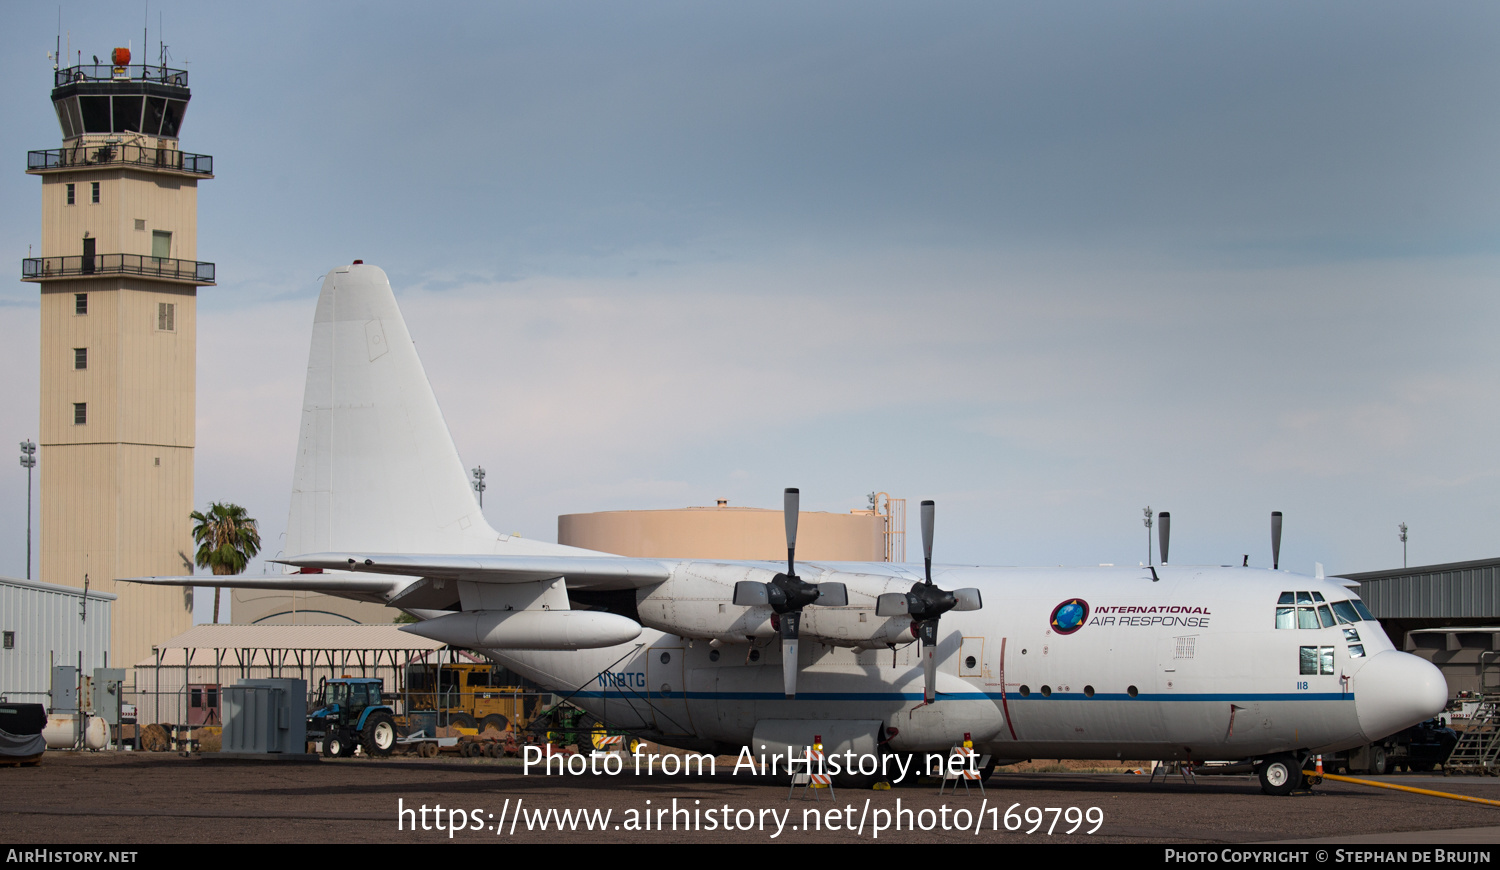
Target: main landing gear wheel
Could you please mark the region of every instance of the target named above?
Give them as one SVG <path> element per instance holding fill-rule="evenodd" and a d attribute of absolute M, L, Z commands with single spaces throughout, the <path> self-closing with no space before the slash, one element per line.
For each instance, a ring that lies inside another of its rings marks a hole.
<path fill-rule="evenodd" d="M 366 755 L 373 757 L 385 757 L 390 755 L 395 745 L 396 731 L 393 716 L 383 711 L 378 711 L 370 714 L 367 718 L 362 733 L 362 742 Z"/>
<path fill-rule="evenodd" d="M 1265 794 L 1277 796 L 1289 795 L 1301 786 L 1304 778 L 1297 758 L 1289 752 L 1267 758 L 1259 767 L 1258 774 L 1262 790 Z"/>

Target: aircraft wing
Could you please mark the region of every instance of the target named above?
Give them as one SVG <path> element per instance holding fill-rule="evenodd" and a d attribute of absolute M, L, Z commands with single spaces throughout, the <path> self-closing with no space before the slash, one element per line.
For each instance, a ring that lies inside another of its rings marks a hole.
<path fill-rule="evenodd" d="M 634 589 L 656 584 L 668 580 L 672 561 L 623 557 L 555 555 L 457 555 L 435 554 L 317 553 L 277 561 L 302 568 L 373 575 L 395 575 L 403 578 L 420 577 L 436 580 L 455 580 L 481 583 L 520 584 L 565 578 L 569 589 L 612 590 Z M 312 579 L 320 575 L 305 574 L 281 576 Z M 385 582 L 388 589 L 390 582 L 371 577 L 368 582 Z"/>

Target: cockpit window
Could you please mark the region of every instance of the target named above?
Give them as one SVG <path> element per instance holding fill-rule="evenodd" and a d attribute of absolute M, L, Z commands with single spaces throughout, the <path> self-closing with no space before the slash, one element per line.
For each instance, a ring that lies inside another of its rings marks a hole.
<path fill-rule="evenodd" d="M 1354 624 L 1360 621 L 1360 616 L 1352 604 L 1348 601 L 1334 601 L 1331 604 L 1333 610 L 1340 623 Z"/>
<path fill-rule="evenodd" d="M 1351 603 L 1359 614 L 1363 620 L 1376 621 L 1376 619 L 1359 598 L 1351 599 Z"/>
<path fill-rule="evenodd" d="M 1309 592 L 1303 591 L 1298 591 L 1296 594 L 1296 603 L 1300 605 L 1304 604 L 1309 605 L 1313 603 Z"/>
<path fill-rule="evenodd" d="M 1334 627 L 1335 622 L 1334 617 L 1331 610 L 1327 604 L 1319 605 L 1317 609 L 1322 628 Z"/>
<path fill-rule="evenodd" d="M 1294 604 L 1294 594 L 1288 590 L 1281 593 L 1277 603 L 1280 605 L 1289 605 Z"/>
<path fill-rule="evenodd" d="M 1313 600 L 1320 603 L 1325 602 L 1325 598 L 1321 593 L 1317 591 L 1313 591 L 1312 593 Z"/>
<path fill-rule="evenodd" d="M 1288 606 L 1278 606 L 1276 609 L 1275 626 L 1278 629 L 1296 629 L 1295 612 L 1295 608 Z"/>
<path fill-rule="evenodd" d="M 1301 629 L 1316 629 L 1320 628 L 1317 614 L 1314 608 L 1310 607 L 1300 607 L 1298 610 L 1298 627 Z"/>

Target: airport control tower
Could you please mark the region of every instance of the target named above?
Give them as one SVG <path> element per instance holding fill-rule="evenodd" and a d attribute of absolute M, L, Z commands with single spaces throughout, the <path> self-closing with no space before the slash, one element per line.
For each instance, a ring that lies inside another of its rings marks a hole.
<path fill-rule="evenodd" d="M 119 577 L 186 574 L 192 571 L 193 450 L 195 438 L 196 289 L 215 284 L 214 264 L 196 260 L 196 184 L 213 176 L 212 157 L 180 151 L 178 138 L 190 97 L 187 71 L 132 63 L 128 49 L 114 49 L 108 63 L 56 69 L 52 98 L 62 130 L 63 147 L 28 152 L 27 173 L 42 179 L 41 256 L 24 260 L 21 279 L 41 286 L 40 526 L 40 580 L 83 587 L 115 593 L 109 665 L 128 668 L 151 654 L 151 647 L 191 627 L 191 590 L 113 583 Z"/>

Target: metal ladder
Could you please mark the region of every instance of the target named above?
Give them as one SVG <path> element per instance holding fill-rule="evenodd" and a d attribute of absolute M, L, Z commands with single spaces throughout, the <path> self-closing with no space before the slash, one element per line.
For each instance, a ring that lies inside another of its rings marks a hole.
<path fill-rule="evenodd" d="M 1500 775 L 1500 695 L 1488 694 L 1481 696 L 1479 704 L 1469 722 L 1444 765 L 1445 775 L 1456 773 L 1472 773 L 1484 775 Z"/>

